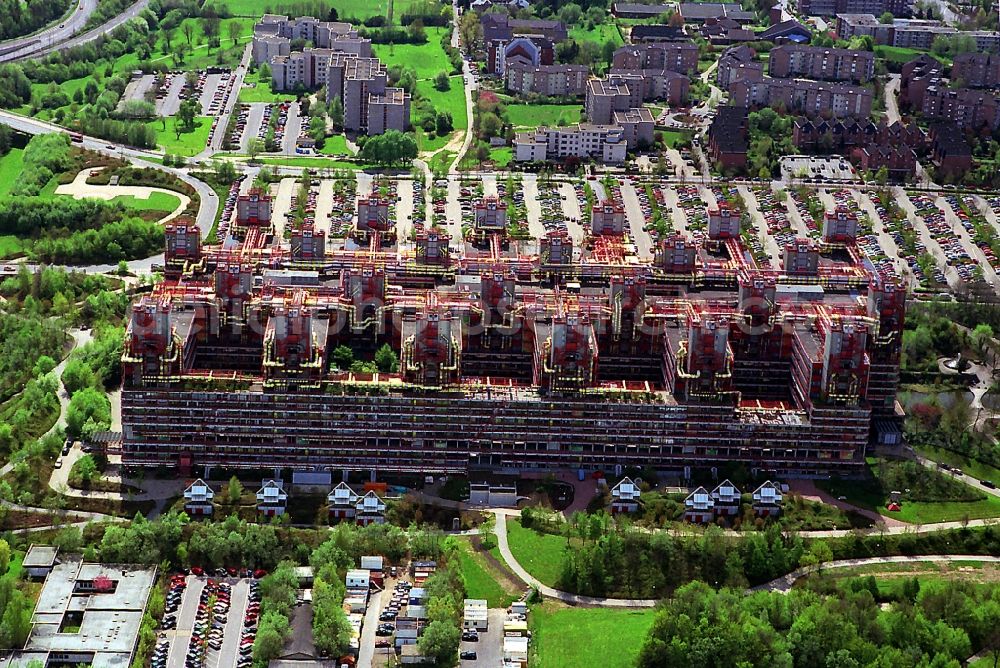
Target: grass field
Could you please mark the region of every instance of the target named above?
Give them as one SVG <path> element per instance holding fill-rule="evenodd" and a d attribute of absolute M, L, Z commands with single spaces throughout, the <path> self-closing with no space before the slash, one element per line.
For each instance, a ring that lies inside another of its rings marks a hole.
<path fill-rule="evenodd" d="M 256 103 L 254 102 L 268 103 L 288 101 L 292 101 L 296 99 L 295 95 L 287 93 L 274 92 L 271 88 L 271 82 L 270 79 L 256 83 L 251 87 L 244 86 L 239 93 L 239 102 L 244 103 Z"/>
<path fill-rule="evenodd" d="M 411 44 L 372 44 L 373 53 L 388 67 L 398 65 L 414 68 L 417 79 L 431 79 L 442 71 L 451 72 L 451 64 L 440 43 L 441 37 L 449 29 L 441 27 L 430 27 L 426 29 L 427 42 L 421 45 Z"/>
<path fill-rule="evenodd" d="M 7 155 L 0 158 L 0 197 L 4 197 L 8 195 L 12 187 L 15 183 L 21 172 L 23 167 L 23 149 L 15 148 L 11 148 Z"/>
<path fill-rule="evenodd" d="M 517 595 L 506 590 L 490 572 L 486 559 L 471 546 L 469 542 L 464 540 L 460 542 L 461 548 L 459 555 L 461 572 L 468 598 L 487 600 L 489 608 L 502 607 L 508 607 L 512 601 L 517 600 Z"/>
<path fill-rule="evenodd" d="M 325 168 L 334 169 L 346 169 L 353 170 L 360 169 L 363 167 L 356 163 L 339 160 L 319 158 L 295 157 L 280 158 L 274 157 L 266 158 L 258 158 L 258 161 L 266 165 L 280 165 L 294 167 L 321 169 Z"/>
<path fill-rule="evenodd" d="M 891 512 L 887 510 L 888 496 L 875 481 L 852 481 L 833 479 L 826 481 L 817 481 L 818 485 L 836 497 L 844 496 L 849 503 L 907 523 L 922 524 L 969 519 L 980 519 L 990 517 L 1000 517 L 1000 499 L 992 495 L 986 495 L 985 499 L 974 501 L 944 501 L 940 502 L 904 501 L 899 512 Z M 871 465 L 873 471 L 878 469 Z"/>
<path fill-rule="evenodd" d="M 442 150 L 434 154 L 429 161 L 429 167 L 433 173 L 442 173 L 446 172 L 455 158 L 456 153 L 452 151 Z"/>
<path fill-rule="evenodd" d="M 343 154 L 352 155 L 353 153 L 348 147 L 346 137 L 342 134 L 338 134 L 326 138 L 323 149 L 318 152 L 322 155 L 332 155 Z"/>
<path fill-rule="evenodd" d="M 453 127 L 457 130 L 464 130 L 468 124 L 465 93 L 461 74 L 450 77 L 451 87 L 446 91 L 438 91 L 434 86 L 432 81 L 417 81 L 417 91 L 427 99 L 436 111 L 446 111 L 451 113 L 453 120 Z"/>
<path fill-rule="evenodd" d="M 518 104 L 511 102 L 507 107 L 507 118 L 513 126 L 523 128 L 545 126 L 559 126 L 561 121 L 563 126 L 580 122 L 581 105 L 571 104 L 567 105 L 551 104 Z"/>
<path fill-rule="evenodd" d="M 877 57 L 883 58 L 890 62 L 898 63 L 902 64 L 928 52 L 922 50 L 910 48 L 880 45 L 874 47 L 874 51 Z M 933 56 L 947 65 L 950 65 L 951 60 L 946 57 Z"/>
<path fill-rule="evenodd" d="M 516 560 L 530 573 L 544 584 L 555 587 L 561 575 L 568 540 L 562 536 L 540 533 L 530 529 L 523 528 L 519 520 L 507 520 L 508 539 L 511 551 Z"/>
<path fill-rule="evenodd" d="M 663 130 L 662 133 L 666 146 L 672 148 L 676 146 L 680 142 L 685 141 L 690 139 L 690 134 L 686 132 L 671 130 Z"/>
<path fill-rule="evenodd" d="M 285 14 L 281 7 L 293 4 L 279 0 L 210 0 L 207 5 L 218 7 L 227 7 L 233 16 L 259 17 L 264 13 L 274 13 Z M 330 0 L 327 4 L 336 9 L 341 20 L 352 18 L 365 19 L 376 15 L 386 16 L 390 0 Z M 400 15 L 416 0 L 396 0 L 393 6 L 394 22 L 398 24 Z M 325 20 L 325 16 L 317 18 Z"/>
<path fill-rule="evenodd" d="M 120 196 L 116 197 L 111 201 L 120 203 L 127 207 L 137 211 L 156 211 L 168 213 L 172 212 L 180 205 L 180 201 L 178 197 L 164 193 L 156 192 L 152 192 L 147 199 L 143 199 L 132 196 Z"/>
<path fill-rule="evenodd" d="M 156 132 L 157 144 L 166 153 L 188 157 L 193 156 L 204 150 L 207 143 L 212 121 L 211 117 L 196 117 L 195 122 L 195 129 L 190 132 L 183 132 L 178 136 L 174 130 L 172 118 L 166 120 L 165 130 L 160 120 L 151 121 L 150 124 Z"/>
<path fill-rule="evenodd" d="M 595 608 L 549 608 L 548 606 L 532 607 L 530 620 L 533 630 L 532 642 L 535 668 L 575 668 L 599 665 L 603 668 L 632 668 L 635 664 L 638 653 L 652 625 L 655 614 L 653 610 L 636 611 Z"/>
<path fill-rule="evenodd" d="M 0 235 L 0 258 L 4 259 L 18 256 L 24 254 L 24 246 L 22 240 L 13 235 Z"/>
<path fill-rule="evenodd" d="M 510 163 L 513 158 L 513 148 L 508 146 L 506 147 L 499 147 L 491 148 L 490 155 L 496 167 L 505 167 Z"/>
<path fill-rule="evenodd" d="M 616 47 L 625 44 L 616 26 L 612 23 L 595 25 L 592 30 L 588 30 L 582 25 L 577 25 L 569 30 L 569 37 L 574 40 L 579 41 L 593 41 L 603 45 L 606 41 L 610 40 L 615 43 Z"/>

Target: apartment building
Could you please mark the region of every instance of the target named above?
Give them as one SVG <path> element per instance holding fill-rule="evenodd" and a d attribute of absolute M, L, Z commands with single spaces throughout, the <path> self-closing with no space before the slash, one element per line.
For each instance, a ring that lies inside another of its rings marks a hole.
<path fill-rule="evenodd" d="M 254 27 L 254 35 L 251 49 L 254 62 L 259 65 L 270 61 L 274 56 L 289 56 L 291 40 L 301 40 L 311 43 L 312 47 L 322 49 L 331 49 L 353 53 L 365 57 L 371 57 L 371 40 L 360 38 L 355 28 L 350 23 L 320 21 L 312 17 L 301 17 L 297 19 L 290 19 L 286 16 L 266 14 Z"/>
<path fill-rule="evenodd" d="M 905 124 L 899 121 L 888 125 L 884 120 L 876 123 L 869 119 L 809 119 L 801 116 L 795 120 L 793 128 L 793 142 L 797 148 L 805 150 L 833 150 L 867 145 L 873 143 L 882 146 L 906 146 L 919 149 L 926 145 L 926 135 L 916 123 Z"/>
<path fill-rule="evenodd" d="M 905 108 L 920 109 L 923 104 L 924 96 L 928 87 L 940 84 L 944 69 L 941 63 L 927 54 L 922 54 L 916 58 L 904 64 L 901 69 L 901 77 L 899 97 L 899 104 Z"/>
<path fill-rule="evenodd" d="M 765 77 L 761 82 L 737 81 L 729 86 L 730 104 L 743 107 L 762 107 L 766 106 L 812 117 L 827 114 L 837 117 L 853 116 L 858 117 L 866 117 L 871 114 L 872 92 L 866 88 L 834 83 L 824 83 L 799 79 L 780 79 Z"/>
<path fill-rule="evenodd" d="M 764 78 L 763 64 L 756 60 L 756 53 L 749 47 L 742 45 L 727 49 L 719 59 L 716 72 L 717 85 L 722 89 L 727 90 L 731 84 L 737 81 L 760 81 Z"/>
<path fill-rule="evenodd" d="M 523 95 L 533 94 L 554 97 L 574 97 L 584 95 L 589 72 L 588 66 L 566 64 L 552 65 L 533 65 L 516 62 L 507 66 L 505 76 L 506 90 Z"/>
<path fill-rule="evenodd" d="M 771 49 L 768 64 L 769 75 L 776 78 L 802 77 L 816 80 L 858 83 L 865 83 L 874 77 L 874 53 L 849 49 L 830 48 L 801 45 L 782 45 Z"/>
<path fill-rule="evenodd" d="M 664 69 L 688 75 L 698 73 L 698 46 L 690 42 L 673 42 L 671 43 L 652 43 L 623 46 L 615 50 L 612 57 L 612 67 L 620 69 L 635 70 L 660 70 Z"/>
<path fill-rule="evenodd" d="M 391 129 L 404 129 L 409 126 L 410 110 L 410 95 L 400 88 L 387 88 L 382 93 L 370 93 L 368 102 L 367 131 L 368 135 L 377 135 Z"/>
<path fill-rule="evenodd" d="M 871 36 L 874 44 L 926 50 L 930 50 L 935 39 L 940 36 L 948 37 L 959 33 L 957 29 L 935 20 L 905 19 L 895 19 L 892 23 L 884 24 L 874 15 L 869 13 L 854 14 L 845 13 L 837 15 L 836 30 L 839 39 L 849 40 L 856 36 Z M 993 31 L 962 31 L 962 35 L 967 35 L 975 39 L 978 51 L 996 53 L 1000 48 L 1000 34 Z"/>
<path fill-rule="evenodd" d="M 897 17 L 909 17 L 912 13 L 913 0 L 798 0 L 798 9 L 800 14 L 807 16 L 835 16 L 839 14 L 869 14 L 880 17 L 884 12 L 889 12 Z"/>
<path fill-rule="evenodd" d="M 932 126 L 930 132 L 932 155 L 932 159 L 940 174 L 949 177 L 960 177 L 972 168 L 973 164 L 971 148 L 965 138 L 961 130 L 955 122 L 947 121 Z"/>
<path fill-rule="evenodd" d="M 955 56 L 950 73 L 951 81 L 970 88 L 994 88 L 1000 86 L 1000 56 L 992 53 L 976 52 L 978 53 L 966 53 Z"/>
<path fill-rule="evenodd" d="M 701 24 L 709 20 L 727 18 L 746 24 L 756 22 L 756 16 L 753 12 L 744 10 L 739 3 L 688 2 L 690 3 L 678 3 L 676 12 L 682 17 L 685 24 Z"/>
<path fill-rule="evenodd" d="M 996 96 L 989 92 L 965 88 L 952 89 L 940 84 L 933 84 L 926 89 L 920 110 L 925 118 L 952 121 L 959 127 L 977 129 L 985 127 L 992 131 L 1000 127 L 1000 106 Z"/>
<path fill-rule="evenodd" d="M 538 162 L 550 160 L 563 160 L 568 158 L 585 159 L 594 159 L 607 164 L 624 164 L 627 152 L 627 144 L 623 128 L 616 125 L 600 125 L 587 123 L 559 128 L 541 127 L 531 132 L 519 133 L 514 140 L 514 160 L 521 162 Z"/>
<path fill-rule="evenodd" d="M 687 76 L 670 70 L 633 70 L 612 67 L 609 71 L 609 78 L 613 79 L 618 78 L 627 82 L 630 87 L 637 87 L 641 89 L 641 98 L 645 101 L 664 101 L 673 106 L 684 105 L 687 101 L 691 82 Z"/>
<path fill-rule="evenodd" d="M 740 170 L 745 169 L 748 149 L 747 138 L 747 129 L 748 115 L 747 108 L 727 105 L 719 107 L 708 131 L 708 151 L 713 161 L 723 170 Z"/>
<path fill-rule="evenodd" d="M 585 102 L 585 110 L 590 123 L 605 125 L 611 123 L 614 112 L 642 106 L 642 80 L 638 75 L 612 76 L 606 79 L 590 79 L 587 83 Z"/>
<path fill-rule="evenodd" d="M 614 111 L 612 119 L 613 124 L 621 127 L 628 149 L 653 146 L 655 122 L 650 111 L 642 106 L 621 111 Z"/>

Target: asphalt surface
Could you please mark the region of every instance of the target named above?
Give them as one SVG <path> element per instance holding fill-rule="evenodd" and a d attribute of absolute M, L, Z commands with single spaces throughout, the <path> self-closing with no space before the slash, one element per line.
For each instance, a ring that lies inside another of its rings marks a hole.
<path fill-rule="evenodd" d="M 46 54 L 71 48 L 91 41 L 102 35 L 111 31 L 127 21 L 138 16 L 140 12 L 148 6 L 149 0 L 139 0 L 122 13 L 107 22 L 80 35 L 74 36 L 72 31 L 67 32 L 70 23 L 65 23 L 63 28 L 55 28 L 61 33 L 59 37 L 53 36 L 23 48 L 0 57 L 0 62 L 39 57 Z M 93 10 L 79 23 L 78 29 L 83 27 Z M 96 0 L 82 0 L 86 2 L 93 2 L 96 9 Z"/>
<path fill-rule="evenodd" d="M 48 27 L 32 35 L 0 42 L 0 62 L 10 61 L 60 43 L 71 38 L 74 34 L 83 29 L 88 19 L 97 7 L 97 0 L 78 0 L 70 15 L 62 17 Z"/>
<path fill-rule="evenodd" d="M 170 645 L 167 662 L 167 668 L 184 668 L 186 655 L 198 608 L 200 595 L 205 585 L 205 579 L 192 576 L 188 576 L 186 580 L 187 584 L 183 594 L 180 608 L 177 617 L 176 629 L 165 632 L 170 640 Z"/>
<path fill-rule="evenodd" d="M 493 668 L 503 665 L 503 626 L 506 615 L 506 611 L 502 609 L 488 609 L 488 630 L 479 632 L 479 641 L 461 641 L 460 646 L 460 651 L 474 651 L 478 654 L 476 660 L 460 660 L 459 665 L 463 668 L 481 667 L 486 668 Z"/>
<path fill-rule="evenodd" d="M 376 637 L 375 632 L 379 623 L 378 618 L 382 610 L 381 602 L 384 592 L 372 592 L 369 597 L 368 606 L 365 613 L 362 629 L 357 666 L 359 668 L 371 668 L 376 650 L 375 645 Z M 384 652 L 384 649 L 378 649 L 379 653 Z"/>
<path fill-rule="evenodd" d="M 238 658 L 238 651 L 248 598 L 249 588 L 248 580 L 241 579 L 232 585 L 231 603 L 223 633 L 223 640 L 221 650 L 217 651 L 209 649 L 206 661 L 206 668 L 234 668 Z M 231 579 L 226 581 L 232 583 Z"/>

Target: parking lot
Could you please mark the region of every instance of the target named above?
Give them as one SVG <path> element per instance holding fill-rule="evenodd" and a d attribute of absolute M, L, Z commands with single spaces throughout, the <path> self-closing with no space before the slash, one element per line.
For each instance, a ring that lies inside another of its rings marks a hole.
<path fill-rule="evenodd" d="M 129 82 L 122 97 L 122 103 L 131 100 L 148 100 L 154 103 L 158 116 L 172 116 L 176 114 L 182 101 L 186 99 L 198 100 L 200 106 L 199 115 L 208 116 L 218 116 L 224 107 L 227 97 L 231 93 L 235 77 L 231 72 L 224 70 L 202 70 L 194 74 L 189 82 L 188 73 L 178 71 L 152 74 L 136 73 Z"/>
<path fill-rule="evenodd" d="M 210 577 L 202 575 L 173 576 L 167 598 L 161 633 L 154 651 L 151 668 L 249 668 L 252 663 L 252 645 L 256 635 L 256 623 L 259 612 L 259 596 L 257 580 L 245 577 L 239 578 L 232 576 L 232 571 L 224 576 Z"/>

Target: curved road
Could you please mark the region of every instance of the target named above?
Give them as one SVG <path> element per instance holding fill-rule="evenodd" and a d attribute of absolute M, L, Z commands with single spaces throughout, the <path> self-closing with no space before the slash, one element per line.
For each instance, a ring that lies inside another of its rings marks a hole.
<path fill-rule="evenodd" d="M 32 35 L 0 42 L 0 62 L 5 62 L 22 58 L 55 45 L 60 45 L 74 36 L 78 31 L 83 29 L 91 15 L 97 9 L 97 0 L 77 0 L 71 15 L 62 17 L 48 27 Z"/>
<path fill-rule="evenodd" d="M 113 30 L 127 21 L 138 16 L 140 12 L 148 6 L 149 0 L 139 0 L 123 12 L 105 23 L 77 36 L 73 36 L 74 31 L 68 31 L 69 25 L 68 20 L 62 29 L 56 28 L 61 33 L 58 37 L 52 36 L 42 40 L 32 40 L 33 43 L 15 52 L 0 56 L 0 61 L 19 60 L 29 58 L 36 58 L 52 52 L 63 50 L 84 44 L 94 39 Z M 90 13 L 79 24 L 77 29 L 83 28 Z M 96 0 L 81 0 L 85 2 L 93 2 L 96 9 Z"/>
<path fill-rule="evenodd" d="M 82 145 L 86 149 L 112 156 L 129 159 L 135 166 L 153 168 L 172 174 L 195 189 L 199 194 L 201 202 L 195 222 L 201 231 L 202 239 L 207 236 L 214 223 L 219 204 L 215 191 L 203 182 L 189 175 L 185 170 L 166 167 L 154 162 L 150 162 L 150 158 L 157 158 L 161 156 L 154 152 L 131 148 L 127 146 L 85 136 Z M 41 134 L 54 132 L 68 133 L 68 130 L 59 126 L 35 119 L 20 116 L 4 111 L 0 111 L 0 122 L 16 130 L 30 134 Z M 152 264 L 157 258 L 150 258 L 148 263 Z M 96 267 L 87 270 L 97 271 Z"/>

